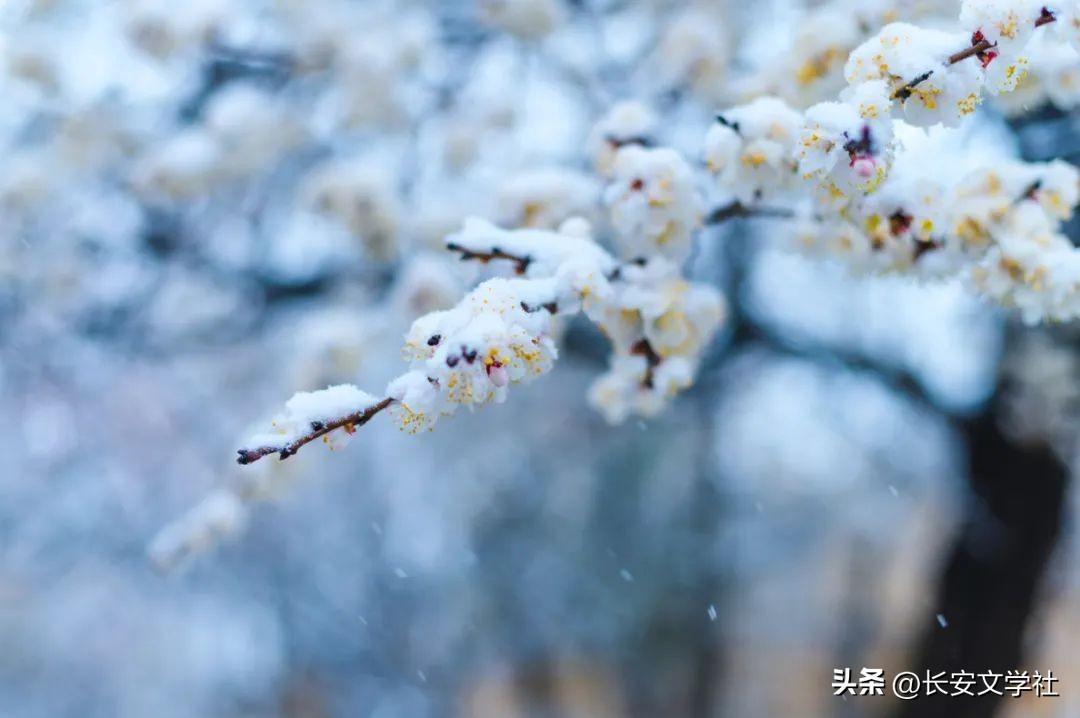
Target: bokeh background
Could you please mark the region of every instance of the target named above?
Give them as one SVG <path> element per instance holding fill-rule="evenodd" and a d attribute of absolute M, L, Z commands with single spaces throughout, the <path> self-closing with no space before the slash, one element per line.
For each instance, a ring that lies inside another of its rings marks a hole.
<path fill-rule="evenodd" d="M 1071 716 L 1080 714 L 1080 590 L 1072 484 L 1080 393 L 1079 337 L 1073 327 L 1027 328 L 954 286 L 862 277 L 770 247 L 775 220 L 740 221 L 702 231 L 690 272 L 725 289 L 732 314 L 693 387 L 663 417 L 611 427 L 586 406 L 585 391 L 606 360 L 606 341 L 590 326 L 568 325 L 560 364 L 548 379 L 515 391 L 507 404 L 441 422 L 436 433 L 414 439 L 376 420 L 339 451 L 314 450 L 240 470 L 232 461 L 241 436 L 292 393 L 346 380 L 374 389 L 400 371 L 399 338 L 415 315 L 452 303 L 480 273 L 439 253 L 439 240 L 472 212 L 506 224 L 550 224 L 579 213 L 604 226 L 585 152 L 590 127 L 616 99 L 642 99 L 660 114 L 662 140 L 699 162 L 701 140 L 716 108 L 771 91 L 802 107 L 836 92 L 843 56 L 889 12 L 933 24 L 956 13 L 953 3 L 832 4 L 501 0 L 379 3 L 344 0 L 2 0 L 0 11 L 0 711 L 5 718 L 652 716 Z M 1062 696 L 929 705 L 831 696 L 833 667 L 1054 670 Z M 1080 158 L 1079 115 L 1030 86 L 1019 101 L 989 104 L 969 126 L 936 140 L 985 157 Z M 244 496 L 243 511 L 219 510 L 223 490 Z M 839 32 L 835 12 L 867 25 Z M 807 79 L 806 58 L 826 58 Z"/>

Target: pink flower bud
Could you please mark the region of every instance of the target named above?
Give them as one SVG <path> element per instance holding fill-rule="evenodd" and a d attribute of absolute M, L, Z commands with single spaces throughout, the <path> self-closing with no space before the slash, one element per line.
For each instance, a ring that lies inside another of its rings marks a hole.
<path fill-rule="evenodd" d="M 862 157 L 852 161 L 851 166 L 857 176 L 866 179 L 874 176 L 876 169 L 874 159 L 866 157 Z"/>
<path fill-rule="evenodd" d="M 507 385 L 509 381 L 509 377 L 506 368 L 500 364 L 496 363 L 491 365 L 487 369 L 488 375 L 493 385 L 497 387 L 503 387 Z"/>

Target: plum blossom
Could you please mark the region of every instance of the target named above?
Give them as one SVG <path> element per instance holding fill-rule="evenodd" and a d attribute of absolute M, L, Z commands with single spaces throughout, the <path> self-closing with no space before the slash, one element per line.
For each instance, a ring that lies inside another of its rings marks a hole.
<path fill-rule="evenodd" d="M 332 218 L 348 229 L 363 245 L 367 255 L 376 260 L 390 260 L 397 254 L 402 210 L 401 204 L 395 190 L 395 178 L 383 168 L 369 161 L 359 158 L 331 161 L 317 168 L 306 177 L 300 190 L 300 195 L 309 209 L 321 215 Z"/>
<path fill-rule="evenodd" d="M 506 400 L 508 384 L 529 381 L 551 370 L 557 353 L 553 338 L 552 318 L 557 310 L 556 280 L 496 279 L 480 284 L 452 309 L 426 315 L 417 320 L 407 334 L 404 353 L 411 361 L 413 378 L 395 380 L 388 389 L 389 395 L 398 401 L 391 410 L 403 429 L 413 432 L 432 427 L 439 415 L 452 414 L 461 404 L 469 407 Z M 431 388 L 416 385 L 421 375 Z"/>
<path fill-rule="evenodd" d="M 892 123 L 888 113 L 889 102 L 883 81 L 862 83 L 847 93 L 845 101 L 820 103 L 806 110 L 806 121 L 796 151 L 800 172 L 805 179 L 814 179 L 830 199 L 846 201 L 852 194 L 872 192 L 886 176 L 891 153 Z"/>
<path fill-rule="evenodd" d="M 679 261 L 686 258 L 690 251 L 691 233 L 701 222 L 702 208 L 693 173 L 689 165 L 677 151 L 667 148 L 648 148 L 632 145 L 621 149 L 616 156 L 612 181 L 605 193 L 605 200 L 610 210 L 612 223 L 616 230 L 616 245 L 622 257 L 632 258 L 657 254 Z"/>
<path fill-rule="evenodd" d="M 1047 103 L 1065 112 L 1080 106 L 1080 53 L 1071 44 L 1044 37 L 1037 37 L 1029 44 L 1026 52 L 1031 61 L 1031 71 L 1019 81 L 1014 91 L 997 95 L 995 102 L 1008 114 L 1018 116 L 1037 109 Z M 1061 25 L 1060 21 L 1054 23 L 1054 27 Z"/>
<path fill-rule="evenodd" d="M 765 97 L 744 105 L 724 110 L 705 136 L 705 160 L 707 168 L 717 176 L 718 185 L 744 203 L 748 204 L 789 191 L 797 178 L 797 166 L 793 156 L 795 144 L 799 137 L 802 121 L 802 115 L 775 98 Z"/>
<path fill-rule="evenodd" d="M 858 206 L 851 209 L 851 215 L 858 220 L 872 250 L 867 258 L 875 271 L 903 271 L 916 272 L 922 276 L 931 276 L 955 271 L 955 265 L 945 258 L 947 248 L 944 243 L 947 208 L 944 202 L 944 188 L 935 182 L 909 176 L 899 177 L 890 176 L 878 191 L 868 196 Z"/>
<path fill-rule="evenodd" d="M 647 147 L 655 145 L 659 121 L 655 113 L 645 104 L 635 101 L 622 101 L 617 103 L 593 126 L 587 139 L 586 150 L 597 173 L 604 177 L 610 177 L 619 149 L 627 145 L 639 145 Z"/>
<path fill-rule="evenodd" d="M 891 23 L 852 52 L 845 67 L 845 77 L 851 85 L 878 80 L 886 82 L 888 96 L 897 101 L 896 108 L 902 109 L 903 118 L 917 126 L 929 126 L 939 122 L 951 126 L 958 124 L 961 119 L 974 111 L 980 100 L 982 73 L 976 62 L 949 63 L 949 57 L 967 44 L 967 38 L 962 34 L 923 28 L 905 23 Z"/>
<path fill-rule="evenodd" d="M 690 282 L 681 277 L 676 266 L 667 260 L 657 257 L 642 265 L 627 265 L 623 268 L 612 299 L 598 324 L 614 345 L 608 372 L 595 381 L 589 392 L 589 400 L 611 423 L 619 423 L 630 415 L 653 416 L 663 409 L 677 393 L 692 383 L 702 353 L 711 341 L 724 318 L 725 306 L 722 296 L 713 287 Z"/>
<path fill-rule="evenodd" d="M 1072 320 L 1080 316 L 1080 254 L 1065 235 L 1061 234 L 1043 211 L 1033 203 L 1023 203 L 995 227 L 995 244 L 972 270 L 971 278 L 978 290 L 1007 307 L 1015 307 L 1026 322 L 1033 324 L 1045 318 L 1060 321 Z"/>
<path fill-rule="evenodd" d="M 673 90 L 686 86 L 706 101 L 717 101 L 729 63 L 730 48 L 724 33 L 724 22 L 716 5 L 700 5 L 689 7 L 681 11 L 662 29 L 658 44 L 650 60 L 650 65 L 654 68 L 662 89 Z"/>
<path fill-rule="evenodd" d="M 975 45 L 984 41 L 990 44 L 990 48 L 978 54 L 978 59 L 986 71 L 987 84 L 993 92 L 1006 92 L 1014 90 L 1027 74 L 1030 62 L 1027 52 L 1027 46 L 1033 35 L 1038 21 L 1045 16 L 1053 17 L 1042 0 L 965 0 L 961 3 L 960 23 L 971 35 L 971 44 Z"/>
<path fill-rule="evenodd" d="M 360 425 L 384 409 L 410 434 L 432 429 L 441 416 L 506 400 L 512 386 L 532 381 L 554 368 L 561 318 L 583 312 L 611 341 L 610 365 L 589 390 L 589 401 L 611 422 L 658 413 L 691 382 L 726 313 L 720 292 L 688 280 L 679 270 L 706 215 L 695 170 L 677 150 L 657 145 L 661 128 L 678 141 L 684 126 L 662 127 L 651 109 L 638 101 L 616 103 L 591 129 L 585 146 L 595 174 L 559 166 L 520 169 L 509 162 L 490 196 L 496 224 L 451 208 L 441 217 L 406 217 L 391 177 L 374 177 L 369 168 L 329 161 L 306 177 L 302 210 L 334 218 L 353 234 L 395 242 L 398 234 L 445 237 L 445 248 L 462 260 L 501 265 L 500 275 L 482 282 L 453 304 L 457 283 L 434 281 L 444 265 L 432 257 L 416 258 L 411 278 L 391 291 L 391 305 L 418 316 L 405 336 L 403 355 L 410 367 L 376 396 L 346 385 L 297 396 L 242 456 L 242 464 L 271 452 L 286 457 L 306 442 Z M 1004 91 L 1021 83 L 1035 27 L 1059 22 L 1058 35 L 1069 36 L 1076 9 L 994 0 L 964 3 L 957 33 L 892 22 L 853 50 L 844 66 L 845 89 L 801 112 L 768 95 L 720 112 L 704 138 L 704 164 L 736 212 L 710 211 L 709 222 L 753 214 L 791 220 L 785 236 L 794 248 L 840 260 L 857 272 L 902 273 L 921 278 L 962 276 L 982 295 L 1018 309 L 1027 321 L 1074 319 L 1080 312 L 1080 255 L 1059 230 L 1080 198 L 1076 169 L 1060 161 L 1040 165 L 998 162 L 959 182 L 929 176 L 895 160 L 906 150 L 893 134 L 903 121 L 919 126 L 956 125 L 978 105 L 983 83 Z M 183 146 L 149 149 L 136 183 L 147 195 L 200 196 L 290 148 L 307 130 L 276 125 L 273 106 L 262 117 L 259 90 L 240 86 L 213 99 L 201 126 L 190 129 Z M 688 89 L 709 100 L 719 97 L 717 78 L 727 70 L 728 46 L 707 9 L 693 6 L 662 28 L 643 69 L 668 94 Z M 802 33 L 795 80 L 805 85 L 834 83 L 843 52 L 868 30 L 866 20 L 891 15 L 891 4 L 874 2 L 849 17 L 836 5 L 821 9 Z M 544 39 L 565 18 L 557 0 L 480 0 L 480 11 L 491 24 L 527 40 Z M 1063 104 L 1074 101 L 1075 51 L 1047 35 L 1045 51 L 1047 94 Z M 380 66 L 360 57 L 375 50 L 338 48 L 332 56 L 369 74 Z M 446 165 L 461 176 L 480 174 L 472 161 Z M 355 126 L 340 108 L 329 108 L 329 122 Z M 614 250 L 614 256 L 594 239 L 593 225 Z M 384 41 L 376 59 L 398 56 Z M 514 113 L 505 112 L 497 124 L 508 130 Z M 418 68 L 418 56 L 393 66 Z M 598 194 L 607 217 L 599 216 Z"/>
<path fill-rule="evenodd" d="M 500 188 L 497 200 L 498 207 L 497 211 L 501 222 L 513 226 L 554 229 L 567 219 L 577 216 L 587 216 L 594 212 L 600 193 L 600 185 L 592 175 L 563 168 L 546 168 L 517 173 L 506 180 Z"/>

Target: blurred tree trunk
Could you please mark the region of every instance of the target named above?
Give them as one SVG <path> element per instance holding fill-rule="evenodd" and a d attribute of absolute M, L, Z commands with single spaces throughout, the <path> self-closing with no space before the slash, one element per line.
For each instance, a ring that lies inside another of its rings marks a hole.
<path fill-rule="evenodd" d="M 1000 429 L 998 401 L 993 401 L 984 413 L 960 423 L 968 455 L 971 502 L 943 570 L 930 616 L 941 615 L 945 627 L 934 620 L 923 637 L 912 669 L 920 674 L 929 671 L 1004 672 L 1008 670 L 1046 668 L 1023 665 L 1026 630 L 1042 580 L 1060 534 L 1065 495 L 1070 473 L 1048 444 L 1019 443 Z M 897 714 L 901 718 L 975 718 L 995 715 L 1002 697 L 989 694 L 979 697 L 924 697 L 901 704 Z M 972 692 L 977 693 L 984 688 L 977 677 Z"/>

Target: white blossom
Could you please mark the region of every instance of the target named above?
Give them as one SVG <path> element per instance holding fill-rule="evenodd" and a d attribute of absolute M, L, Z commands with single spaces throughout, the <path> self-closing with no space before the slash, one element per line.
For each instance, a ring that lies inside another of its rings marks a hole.
<path fill-rule="evenodd" d="M 792 63 L 792 74 L 799 89 L 804 91 L 810 85 L 825 84 L 824 91 L 839 92 L 843 83 L 842 69 L 849 54 L 861 38 L 860 18 L 850 5 L 843 3 L 833 3 L 812 9 L 797 22 L 791 43 L 792 57 L 784 59 Z"/>
<path fill-rule="evenodd" d="M 1067 321 L 1080 317 L 1080 253 L 1065 236 L 1056 231 L 1047 215 L 1035 203 L 1023 203 L 995 228 L 995 244 L 972 271 L 972 279 L 979 290 L 1007 307 L 1015 307 L 1027 323 L 1035 323 L 1044 319 Z"/>
<path fill-rule="evenodd" d="M 849 220 L 838 214 L 820 218 L 800 215 L 793 220 L 781 236 L 793 250 L 813 256 L 836 260 L 855 271 L 864 271 L 872 266 L 873 248 L 870 238 Z"/>
<path fill-rule="evenodd" d="M 959 19 L 962 26 L 971 33 L 978 33 L 1000 51 L 1007 53 L 1012 46 L 1023 46 L 1031 37 L 1035 30 L 1035 23 L 1042 15 L 1042 10 L 1048 6 L 1043 0 L 962 0 L 960 10 Z"/>
<path fill-rule="evenodd" d="M 852 194 L 872 192 L 886 176 L 891 155 L 892 123 L 887 112 L 888 102 L 883 81 L 861 83 L 847 95 L 847 101 L 820 103 L 806 110 L 806 123 L 796 149 L 800 172 L 805 179 L 815 179 L 830 199 L 846 201 Z"/>
<path fill-rule="evenodd" d="M 957 218 L 957 225 L 971 225 L 970 233 L 987 232 L 994 223 L 1002 220 L 1022 204 L 1034 202 L 1051 218 L 1066 220 L 1072 216 L 1073 210 L 1080 198 L 1080 174 L 1075 167 L 1063 161 L 1056 160 L 1048 163 L 1007 162 L 997 167 L 974 171 L 959 183 L 953 208 Z M 964 229 L 957 232 L 965 234 Z"/>
<path fill-rule="evenodd" d="M 852 85 L 875 80 L 886 81 L 888 96 L 896 99 L 905 119 L 915 125 L 928 126 L 939 122 L 954 126 L 965 116 L 974 111 L 980 100 L 980 90 L 983 80 L 979 65 L 973 61 L 948 64 L 948 57 L 969 44 L 965 35 L 923 28 L 905 23 L 891 23 L 852 52 L 845 67 L 845 77 Z"/>
<path fill-rule="evenodd" d="M 241 531 L 247 521 L 248 510 L 239 496 L 230 490 L 218 490 L 209 494 L 198 504 L 182 516 L 160 530 L 148 548 L 148 554 L 157 567 L 164 570 L 174 567 L 187 557 L 205 550 L 219 543 L 221 539 Z"/>
<path fill-rule="evenodd" d="M 1013 92 L 1001 95 L 996 99 L 1012 114 L 1017 115 L 1034 110 L 1046 102 L 1064 111 L 1070 111 L 1080 106 L 1080 53 L 1069 44 L 1058 42 L 1032 42 L 1028 49 L 1032 70 L 1019 83 Z"/>
<path fill-rule="evenodd" d="M 863 233 L 867 236 L 871 250 L 865 258 L 866 268 L 876 271 L 903 271 L 917 273 L 922 276 L 933 276 L 954 272 L 956 267 L 946 242 L 947 208 L 944 187 L 923 177 L 889 177 L 879 189 L 850 210 L 852 217 L 858 220 Z"/>
<path fill-rule="evenodd" d="M 610 209 L 612 223 L 617 231 L 616 244 L 621 256 L 629 258 L 658 254 L 679 261 L 689 255 L 691 234 L 701 221 L 702 209 L 692 169 L 677 151 L 667 148 L 651 149 L 632 145 L 621 148 L 616 156 L 612 180 L 605 193 L 605 200 Z"/>
<path fill-rule="evenodd" d="M 369 257 L 379 260 L 390 260 L 397 254 L 400 240 L 399 231 L 403 209 L 397 193 L 396 178 L 384 168 L 363 158 L 333 160 L 318 167 L 305 178 L 299 192 L 307 208 L 322 215 L 334 218 L 362 243 Z"/>
<path fill-rule="evenodd" d="M 662 89 L 673 90 L 686 86 L 707 101 L 715 102 L 722 98 L 720 93 L 728 66 L 730 50 L 724 32 L 724 22 L 715 6 L 693 6 L 681 11 L 661 30 L 660 39 L 650 61 L 656 72 Z"/>
<path fill-rule="evenodd" d="M 987 84 L 994 92 L 1007 92 L 1016 88 L 1028 71 L 1030 60 L 1026 52 L 1027 46 L 1036 28 L 1036 22 L 1043 14 L 1045 3 L 1040 0 L 965 0 L 961 3 L 960 23 L 971 35 L 971 41 L 973 45 L 984 40 L 991 44 L 991 48 L 980 54 L 978 59 L 986 71 Z"/>
<path fill-rule="evenodd" d="M 680 276 L 676 266 L 661 258 L 656 258 L 643 265 L 624 266 L 612 300 L 597 322 L 614 346 L 608 372 L 597 379 L 589 390 L 589 401 L 612 423 L 621 422 L 631 415 L 653 416 L 663 409 L 678 392 L 691 385 L 702 353 L 714 336 L 724 317 L 725 307 L 722 296 L 712 287 L 688 282 Z"/>
<path fill-rule="evenodd" d="M 587 140 L 586 150 L 593 163 L 594 168 L 601 176 L 610 177 L 618 150 L 625 145 L 637 144 L 650 147 L 655 144 L 659 121 L 655 113 L 645 104 L 635 101 L 622 101 L 615 104 L 593 127 Z"/>
<path fill-rule="evenodd" d="M 526 171 L 513 175 L 500 186 L 497 201 L 500 223 L 516 226 L 554 229 L 569 217 L 594 215 L 601 189 L 595 178 L 584 173 L 562 168 L 548 168 Z"/>
<path fill-rule="evenodd" d="M 387 393 L 398 401 L 392 409 L 403 429 L 413 432 L 432 426 L 439 415 L 453 413 L 459 405 L 472 406 L 505 400 L 508 384 L 529 381 L 551 370 L 557 353 L 553 338 L 552 320 L 559 294 L 556 280 L 497 279 L 480 284 L 452 309 L 426 315 L 415 322 L 406 336 L 405 352 L 417 377 L 392 381 Z M 420 383 L 420 374 L 429 386 Z"/>
<path fill-rule="evenodd" d="M 789 191 L 798 177 L 794 151 L 802 125 L 802 116 L 778 99 L 766 97 L 722 112 L 706 134 L 705 143 L 705 160 L 707 168 L 717 176 L 718 185 L 744 203 L 748 204 Z"/>

